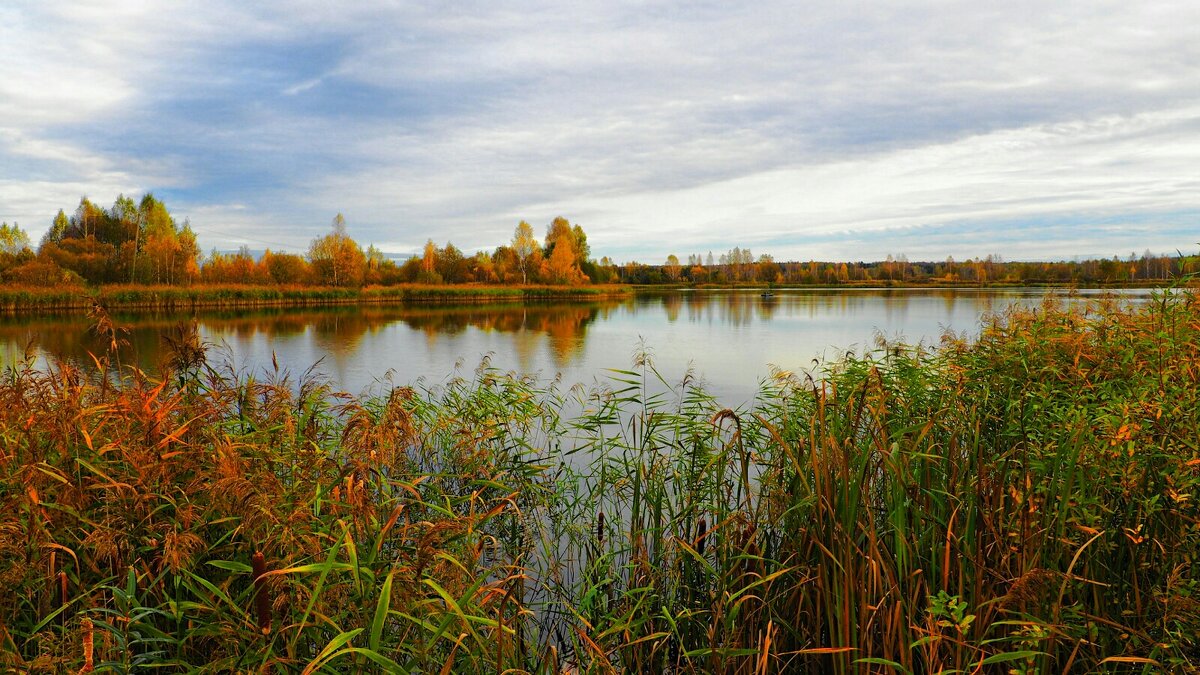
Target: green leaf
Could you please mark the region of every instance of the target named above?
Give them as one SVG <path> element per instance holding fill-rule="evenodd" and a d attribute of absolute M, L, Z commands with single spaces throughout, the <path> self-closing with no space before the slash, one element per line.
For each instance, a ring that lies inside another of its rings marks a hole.
<path fill-rule="evenodd" d="M 378 651 L 384 625 L 390 607 L 391 591 L 396 570 L 393 569 L 388 575 L 382 585 L 371 627 L 369 637 L 369 646 L 371 650 Z"/>
<path fill-rule="evenodd" d="M 1007 652 L 992 655 L 982 660 L 981 665 L 989 665 L 1033 658 L 1047 655 L 1043 652 L 1030 650 Z"/>
<path fill-rule="evenodd" d="M 908 670 L 900 663 L 879 657 L 864 657 L 853 661 L 854 664 L 860 664 L 881 665 L 895 668 L 906 674 L 912 672 Z"/>
<path fill-rule="evenodd" d="M 337 651 L 343 646 L 364 630 L 359 628 L 344 632 L 333 638 L 317 655 L 314 659 L 304 670 L 302 675 L 309 675 L 317 670 L 327 662 L 347 652 L 349 650 Z"/>
<path fill-rule="evenodd" d="M 237 573 L 252 573 L 252 567 L 244 563 L 234 561 L 218 560 L 214 560 L 205 563 L 209 565 L 220 569 Z"/>
<path fill-rule="evenodd" d="M 405 674 L 415 672 L 415 669 L 401 665 L 394 661 L 378 653 L 372 649 L 367 649 L 355 647 L 348 647 L 340 653 L 354 653 L 361 654 L 383 667 L 387 673 L 401 673 Z"/>

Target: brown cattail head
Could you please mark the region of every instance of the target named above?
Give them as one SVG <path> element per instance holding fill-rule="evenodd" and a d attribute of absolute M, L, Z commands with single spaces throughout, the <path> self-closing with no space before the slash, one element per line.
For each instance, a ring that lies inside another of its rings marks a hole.
<path fill-rule="evenodd" d="M 743 532 L 742 547 L 744 552 L 748 551 L 750 546 L 754 545 L 756 532 L 756 525 L 753 523 L 749 523 Z"/>
<path fill-rule="evenodd" d="M 605 526 L 605 516 L 603 510 L 598 513 L 596 529 L 596 535 L 597 543 L 602 546 L 604 542 Z"/>
<path fill-rule="evenodd" d="M 698 552 L 701 557 L 705 554 L 706 540 L 708 532 L 706 518 L 700 517 L 698 525 L 696 543 Z"/>
<path fill-rule="evenodd" d="M 52 598 L 57 597 L 57 575 L 58 571 L 56 561 L 56 551 L 51 551 L 49 555 L 49 560 L 48 575 L 46 579 L 46 583 L 47 595 Z"/>
<path fill-rule="evenodd" d="M 259 628 L 264 635 L 270 634 L 271 618 L 270 600 L 267 587 L 267 581 L 262 578 L 266 573 L 266 565 L 264 556 L 260 550 L 252 555 L 252 564 L 255 592 L 255 606 Z"/>
<path fill-rule="evenodd" d="M 84 664 L 79 673 L 87 673 L 94 671 L 94 645 L 93 624 L 90 619 L 84 618 L 81 622 L 82 639 Z"/>

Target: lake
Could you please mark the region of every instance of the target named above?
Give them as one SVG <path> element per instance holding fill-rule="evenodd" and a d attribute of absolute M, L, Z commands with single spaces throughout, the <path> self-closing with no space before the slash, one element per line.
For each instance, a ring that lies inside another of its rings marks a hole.
<path fill-rule="evenodd" d="M 1064 296 L 1066 291 L 1026 288 L 1006 289 L 850 289 L 778 290 L 769 298 L 757 290 L 679 291 L 602 302 L 449 306 L 373 306 L 205 311 L 194 314 L 114 313 L 113 320 L 128 330 L 121 362 L 153 371 L 162 357 L 162 333 L 195 320 L 202 340 L 213 346 L 209 360 L 255 375 L 271 368 L 272 358 L 297 376 L 314 364 L 342 390 L 357 394 L 382 384 L 437 383 L 457 374 L 469 377 L 486 357 L 495 368 L 561 379 L 564 388 L 576 383 L 591 385 L 606 378 L 607 369 L 630 369 L 635 353 L 643 350 L 668 382 L 679 382 L 690 369 L 724 404 L 737 405 L 751 399 L 772 367 L 799 372 L 851 350 L 859 352 L 875 347 L 877 336 L 934 345 L 945 331 L 974 334 L 983 315 L 1015 305 L 1038 305 L 1049 292 Z M 7 365 L 28 352 L 44 364 L 49 357 L 89 362 L 88 351 L 101 351 L 103 343 L 89 331 L 90 320 L 81 314 L 0 317 L 0 359 Z M 1151 296 L 1149 288 L 1112 291 L 1079 290 L 1082 300 L 1113 292 L 1124 301 L 1139 302 Z"/>

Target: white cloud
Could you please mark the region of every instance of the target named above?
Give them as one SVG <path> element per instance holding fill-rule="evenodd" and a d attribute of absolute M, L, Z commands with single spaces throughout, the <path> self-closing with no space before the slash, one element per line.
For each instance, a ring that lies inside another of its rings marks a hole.
<path fill-rule="evenodd" d="M 176 189 L 175 210 L 196 222 L 206 248 L 237 234 L 302 246 L 342 210 L 361 240 L 413 248 L 430 236 L 469 248 L 503 242 L 519 217 L 541 224 L 560 213 L 585 224 L 595 251 L 652 260 L 668 252 L 761 243 L 781 256 L 823 248 L 837 258 L 862 250 L 861 236 L 880 251 L 904 243 L 914 227 L 975 227 L 971 245 L 1032 251 L 993 224 L 1088 216 L 1111 220 L 1194 210 L 1200 91 L 1200 41 L 1193 39 L 1200 8 L 1195 2 L 1017 2 L 989 7 L 918 1 L 882 5 L 774 3 L 478 3 L 427 6 L 415 3 L 244 2 L 191 0 L 166 7 L 139 1 L 28 1 L 0 9 L 0 211 L 38 209 L 68 193 L 44 218 L 86 193 L 101 201 L 132 189 Z M 1086 244 L 1084 230 L 1063 225 L 1044 245 L 1062 252 Z"/>

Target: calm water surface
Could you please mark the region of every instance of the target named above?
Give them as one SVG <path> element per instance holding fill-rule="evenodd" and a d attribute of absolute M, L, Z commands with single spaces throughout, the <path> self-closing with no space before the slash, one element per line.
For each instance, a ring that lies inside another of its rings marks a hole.
<path fill-rule="evenodd" d="M 644 349 L 667 381 L 679 381 L 690 368 L 724 402 L 733 406 L 751 399 L 772 366 L 798 372 L 850 350 L 860 352 L 874 347 L 877 336 L 934 344 L 945 331 L 976 333 L 981 316 L 1016 304 L 1037 305 L 1047 294 L 1044 289 L 962 289 L 824 290 L 776 291 L 772 297 L 762 297 L 758 291 L 681 292 L 586 304 L 479 305 L 460 307 L 351 307 L 201 312 L 197 314 L 117 314 L 114 319 L 129 330 L 121 360 L 153 370 L 162 356 L 162 334 L 195 319 L 202 339 L 215 347 L 212 359 L 255 374 L 271 367 L 273 353 L 279 364 L 297 375 L 314 364 L 339 387 L 355 394 L 387 382 L 436 384 L 454 375 L 469 376 L 486 357 L 497 368 L 590 385 L 605 379 L 608 368 L 630 368 L 635 352 Z M 44 363 L 48 357 L 89 361 L 87 351 L 100 349 L 100 342 L 88 332 L 89 320 L 81 315 L 0 318 L 0 359 L 9 364 L 29 349 Z M 1118 290 L 1124 301 L 1144 301 L 1150 290 Z M 1100 291 L 1081 291 L 1083 298 L 1099 297 Z"/>

